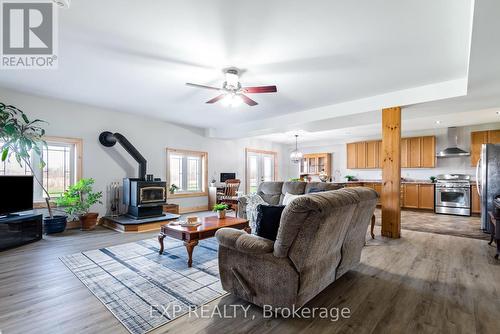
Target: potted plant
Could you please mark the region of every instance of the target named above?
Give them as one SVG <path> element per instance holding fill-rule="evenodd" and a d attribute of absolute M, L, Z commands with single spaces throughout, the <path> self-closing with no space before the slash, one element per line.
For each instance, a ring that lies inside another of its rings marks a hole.
<path fill-rule="evenodd" d="M 436 181 L 436 177 L 434 176 L 430 176 L 429 178 L 431 182 L 431 183 L 435 183 Z"/>
<path fill-rule="evenodd" d="M 35 168 L 43 169 L 46 165 L 42 158 L 42 148 L 47 145 L 43 138 L 45 131 L 40 125 L 45 122 L 39 119 L 30 120 L 24 112 L 14 106 L 5 104 L 0 102 L 0 142 L 4 143 L 0 146 L 1 160 L 3 162 L 14 157 L 20 166 L 25 166 L 29 169 L 35 180 L 39 184 L 45 195 L 45 199 L 49 216 L 44 218 L 44 227 L 45 233 L 55 233 L 65 231 L 67 220 L 67 216 L 63 215 L 53 215 L 50 195 L 44 185 L 38 177 Z M 38 155 L 40 163 L 39 166 L 33 166 L 30 156 L 33 152 Z"/>
<path fill-rule="evenodd" d="M 171 187 L 170 185 L 169 190 L 170 194 L 174 194 L 179 188 L 177 185 L 173 184 L 171 184 Z"/>
<path fill-rule="evenodd" d="M 356 181 L 356 177 L 351 175 L 346 175 L 345 177 L 349 183 L 351 181 Z"/>
<path fill-rule="evenodd" d="M 81 229 L 85 231 L 94 229 L 97 222 L 98 213 L 90 212 L 91 206 L 98 203 L 102 204 L 101 200 L 102 196 L 102 192 L 93 192 L 92 185 L 94 184 L 95 180 L 91 178 L 84 178 L 68 188 L 61 197 L 57 199 L 58 206 L 62 206 L 69 215 L 78 216 L 82 226 Z"/>
<path fill-rule="evenodd" d="M 217 217 L 220 219 L 224 219 L 226 215 L 226 211 L 229 207 L 228 205 L 224 203 L 219 203 L 221 204 L 215 204 L 212 211 L 217 212 Z"/>

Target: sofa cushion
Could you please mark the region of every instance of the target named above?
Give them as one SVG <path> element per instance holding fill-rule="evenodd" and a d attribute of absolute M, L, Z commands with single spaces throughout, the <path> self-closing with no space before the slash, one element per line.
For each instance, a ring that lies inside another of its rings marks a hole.
<path fill-rule="evenodd" d="M 283 199 L 282 204 L 284 206 L 288 205 L 292 201 L 297 198 L 304 195 L 296 195 L 288 193 L 286 193 Z"/>
<path fill-rule="evenodd" d="M 285 194 L 288 193 L 296 195 L 303 195 L 305 192 L 306 182 L 296 181 L 291 181 L 289 182 L 284 182 L 282 187 L 280 201 L 278 202 L 282 205 Z"/>
<path fill-rule="evenodd" d="M 274 241 L 276 240 L 276 236 L 279 228 L 281 216 L 283 210 L 285 206 L 259 205 L 257 207 L 256 232 L 257 236 L 258 236 Z"/>
<path fill-rule="evenodd" d="M 271 205 L 275 205 L 279 204 L 281 195 L 282 194 L 283 182 L 262 182 L 259 186 L 257 192 L 258 195 L 267 203 Z"/>

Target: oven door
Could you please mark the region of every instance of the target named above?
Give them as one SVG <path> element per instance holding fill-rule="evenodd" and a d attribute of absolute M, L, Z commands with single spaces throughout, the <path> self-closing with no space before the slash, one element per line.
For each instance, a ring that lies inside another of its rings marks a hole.
<path fill-rule="evenodd" d="M 470 189 L 464 188 L 436 188 L 436 206 L 448 207 L 463 208 L 470 208 Z"/>

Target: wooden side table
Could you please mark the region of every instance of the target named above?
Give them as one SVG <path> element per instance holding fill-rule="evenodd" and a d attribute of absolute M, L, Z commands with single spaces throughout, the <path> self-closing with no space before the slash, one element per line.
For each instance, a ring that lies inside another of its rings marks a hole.
<path fill-rule="evenodd" d="M 491 245 L 494 241 L 496 244 L 496 253 L 494 257 L 497 261 L 499 259 L 500 251 L 500 239 L 497 239 L 496 232 L 498 227 L 497 225 L 497 221 L 495 217 L 491 211 L 489 212 L 488 212 L 490 220 L 491 228 L 491 235 L 490 240 L 488 244 Z"/>

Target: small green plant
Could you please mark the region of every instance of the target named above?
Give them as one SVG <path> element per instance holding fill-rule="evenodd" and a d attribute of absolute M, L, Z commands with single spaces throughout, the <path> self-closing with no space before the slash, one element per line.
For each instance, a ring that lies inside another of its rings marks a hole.
<path fill-rule="evenodd" d="M 218 204 L 215 204 L 213 207 L 213 211 L 216 212 L 226 210 L 230 207 L 226 204 L 222 203 Z"/>
<path fill-rule="evenodd" d="M 57 205 L 63 207 L 66 213 L 73 216 L 82 216 L 88 214 L 91 206 L 97 203 L 101 204 L 102 192 L 94 192 L 92 189 L 95 180 L 91 178 L 84 178 L 68 188 L 61 197 L 56 200 Z"/>
<path fill-rule="evenodd" d="M 179 189 L 180 189 L 177 185 L 173 184 L 171 184 L 171 186 L 169 188 L 169 192 L 172 194 L 176 193 L 174 192 L 177 191 Z"/>
<path fill-rule="evenodd" d="M 299 182 L 303 180 L 300 178 L 290 178 L 289 181 L 292 182 Z"/>
<path fill-rule="evenodd" d="M 347 180 L 348 181 L 354 181 L 356 180 L 355 176 L 350 175 L 346 175 L 345 177 Z"/>
<path fill-rule="evenodd" d="M 429 178 L 433 184 L 434 182 L 435 184 L 436 177 L 434 176 L 430 176 Z"/>

